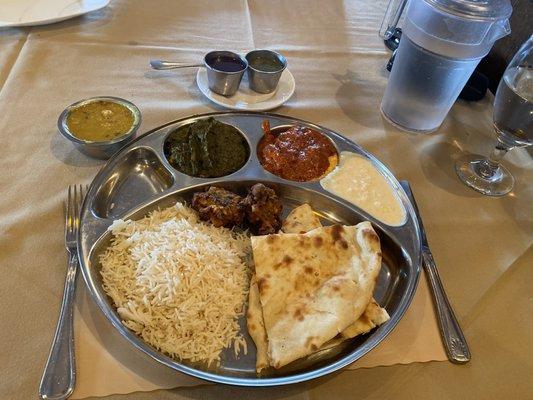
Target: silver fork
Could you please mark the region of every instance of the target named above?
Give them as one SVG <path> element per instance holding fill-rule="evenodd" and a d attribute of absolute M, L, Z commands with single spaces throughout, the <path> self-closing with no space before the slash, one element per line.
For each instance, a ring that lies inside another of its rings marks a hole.
<path fill-rule="evenodd" d="M 51 349 L 39 387 L 39 395 L 41 399 L 59 400 L 68 398 L 74 390 L 76 377 L 73 329 L 73 308 L 76 278 L 78 269 L 77 236 L 80 223 L 80 212 L 84 194 L 84 188 L 80 185 L 70 185 L 68 189 L 67 201 L 65 208 L 65 243 L 68 256 L 68 266 L 60 313 Z"/>

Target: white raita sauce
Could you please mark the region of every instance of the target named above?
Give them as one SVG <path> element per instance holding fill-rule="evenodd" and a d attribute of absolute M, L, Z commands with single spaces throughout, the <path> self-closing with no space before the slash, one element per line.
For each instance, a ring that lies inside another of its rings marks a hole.
<path fill-rule="evenodd" d="M 339 165 L 329 174 L 320 181 L 323 188 L 359 207 L 386 224 L 395 226 L 402 225 L 405 221 L 406 213 L 404 208 L 387 179 L 377 170 L 369 160 L 356 154 L 348 152 L 341 152 Z"/>

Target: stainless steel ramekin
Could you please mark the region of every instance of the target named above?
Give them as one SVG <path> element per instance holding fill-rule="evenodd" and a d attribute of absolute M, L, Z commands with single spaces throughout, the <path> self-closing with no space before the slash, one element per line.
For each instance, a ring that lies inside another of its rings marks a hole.
<path fill-rule="evenodd" d="M 139 109 L 132 103 L 122 98 L 106 96 L 94 97 L 79 101 L 68 106 L 60 115 L 58 119 L 58 128 L 60 132 L 64 137 L 72 142 L 78 150 L 91 157 L 101 159 L 108 159 L 120 149 L 132 140 L 141 123 L 141 114 Z M 90 141 L 78 138 L 69 129 L 67 123 L 67 118 L 71 111 L 81 106 L 98 101 L 105 101 L 117 103 L 127 108 L 132 112 L 134 119 L 132 126 L 126 133 L 108 141 Z"/>

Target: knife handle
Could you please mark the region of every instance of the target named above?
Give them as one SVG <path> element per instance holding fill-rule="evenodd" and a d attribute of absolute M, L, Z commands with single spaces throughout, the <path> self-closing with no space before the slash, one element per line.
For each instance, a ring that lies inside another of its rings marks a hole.
<path fill-rule="evenodd" d="M 445 292 L 437 270 L 435 262 L 431 253 L 427 251 L 423 251 L 423 259 L 426 269 L 429 281 L 432 288 L 434 303 L 436 308 L 439 326 L 441 335 L 447 355 L 451 362 L 462 364 L 470 361 L 471 355 L 465 338 L 451 306 Z"/>

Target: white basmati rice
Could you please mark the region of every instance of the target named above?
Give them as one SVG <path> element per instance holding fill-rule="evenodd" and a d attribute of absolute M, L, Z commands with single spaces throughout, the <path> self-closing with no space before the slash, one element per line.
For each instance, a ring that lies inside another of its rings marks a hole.
<path fill-rule="evenodd" d="M 242 349 L 246 354 L 246 342 L 239 332 L 238 318 L 243 315 L 249 287 L 249 273 L 250 241 L 247 235 L 223 228 L 217 228 L 199 221 L 195 211 L 178 202 L 174 207 L 156 211 L 141 220 L 116 220 L 110 228 L 114 236 L 110 246 L 100 257 L 104 291 L 111 297 L 124 324 L 155 348 L 175 358 L 212 362 L 220 361 L 220 354 L 223 349 L 233 346 L 236 356 Z"/>

